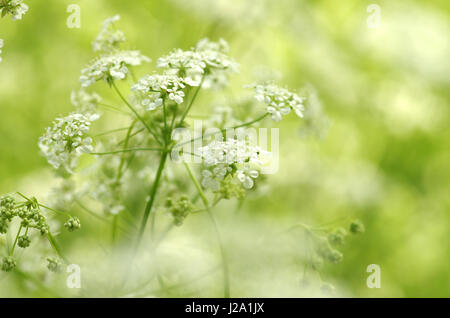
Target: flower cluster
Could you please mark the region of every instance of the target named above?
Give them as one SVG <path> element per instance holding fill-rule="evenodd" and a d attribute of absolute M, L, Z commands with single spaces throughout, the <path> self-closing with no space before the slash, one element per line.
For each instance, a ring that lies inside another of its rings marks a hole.
<path fill-rule="evenodd" d="M 185 83 L 191 86 L 198 86 L 204 81 L 204 87 L 208 87 L 214 84 L 222 84 L 226 81 L 228 73 L 236 72 L 238 67 L 236 62 L 227 56 L 228 50 L 228 45 L 223 39 L 218 42 L 212 42 L 207 39 L 200 40 L 196 47 L 190 50 L 186 51 L 179 49 L 174 50 L 166 56 L 159 58 L 157 64 L 158 68 L 165 68 L 165 74 L 176 75 L 184 79 Z"/>
<path fill-rule="evenodd" d="M 188 215 L 189 213 L 193 211 L 193 207 L 194 207 L 188 196 L 184 195 L 182 195 L 179 199 L 175 201 L 171 198 L 166 199 L 166 206 L 173 217 L 175 221 L 173 221 L 176 226 L 180 226 L 182 225 L 184 220 Z"/>
<path fill-rule="evenodd" d="M 259 172 L 253 167 L 258 167 L 262 164 L 260 159 L 263 151 L 260 147 L 251 145 L 247 140 L 229 139 L 225 141 L 219 141 L 215 140 L 209 144 L 199 149 L 202 158 L 205 165 L 208 169 L 202 170 L 202 183 L 203 187 L 212 189 L 214 191 L 218 191 L 220 187 L 220 183 L 224 180 L 227 175 L 235 175 L 246 189 L 251 189 L 254 184 L 254 179 L 258 178 Z"/>
<path fill-rule="evenodd" d="M 324 227 L 316 228 L 307 226 L 303 224 L 300 224 L 305 231 L 308 237 L 308 241 L 311 246 L 307 249 L 311 252 L 306 252 L 307 264 L 312 270 L 317 271 L 321 270 L 325 261 L 326 261 L 332 264 L 337 264 L 343 261 L 343 254 L 337 248 L 344 245 L 348 234 L 347 230 L 343 227 L 332 228 Z M 349 226 L 349 232 L 353 234 L 361 233 L 361 229 L 363 229 L 363 224 L 358 221 L 352 221 Z M 322 287 L 323 288 L 331 292 L 334 287 L 326 282 Z"/>
<path fill-rule="evenodd" d="M 121 43 L 125 42 L 126 40 L 124 32 L 115 28 L 114 23 L 120 20 L 120 15 L 116 15 L 109 18 L 104 21 L 103 26 L 99 34 L 96 39 L 92 42 L 94 52 L 100 51 L 107 53 L 118 49 Z"/>
<path fill-rule="evenodd" d="M 87 134 L 91 126 L 91 122 L 97 119 L 98 115 L 91 115 L 87 116 L 82 114 L 73 113 L 63 118 L 58 118 L 53 122 L 53 126 L 47 128 L 46 132 L 39 140 L 39 146 L 42 152 L 53 167 L 57 169 L 61 168 L 71 174 L 77 163 L 78 157 L 83 153 L 87 153 L 92 151 L 92 139 Z"/>
<path fill-rule="evenodd" d="M 178 104 L 181 104 L 185 95 L 183 90 L 185 86 L 183 79 L 175 75 L 158 75 L 147 75 L 140 79 L 131 89 L 137 91 L 143 95 L 141 104 L 148 110 L 153 110 L 162 105 L 165 98 L 167 97 Z"/>
<path fill-rule="evenodd" d="M 293 109 L 298 117 L 303 117 L 303 111 L 304 109 L 303 102 L 306 98 L 301 97 L 287 89 L 279 87 L 273 84 L 266 84 L 264 85 L 251 85 L 254 89 L 255 94 L 255 98 L 257 101 L 265 103 L 267 107 L 266 109 L 269 114 L 271 114 L 272 119 L 277 122 L 281 121 L 283 115 L 288 115 Z"/>
<path fill-rule="evenodd" d="M 28 7 L 24 2 L 23 4 L 23 0 L 5 0 L 1 2 L 0 3 L 0 9 L 1 15 L 3 18 L 6 14 L 10 14 L 13 21 L 20 20 L 24 14 L 28 11 Z"/>
<path fill-rule="evenodd" d="M 60 272 L 63 265 L 63 262 L 58 258 L 52 257 L 48 257 L 47 260 L 47 267 L 49 271 L 57 273 L 58 272 Z"/>
<path fill-rule="evenodd" d="M 3 39 L 0 39 L 0 53 L 1 55 L 2 51 L 1 49 L 3 48 L 4 43 Z M 2 61 L 2 57 L 0 55 L 0 63 Z"/>
<path fill-rule="evenodd" d="M 143 55 L 139 51 L 133 50 L 135 51 L 119 51 L 101 56 L 93 61 L 85 68 L 81 72 L 80 80 L 82 87 L 87 87 L 98 81 L 103 80 L 110 84 L 115 80 L 121 80 L 125 78 L 129 72 L 129 67 L 139 65 L 145 62 L 150 62 L 149 58 Z"/>
<path fill-rule="evenodd" d="M 45 217 L 42 213 L 36 201 L 30 201 L 20 205 L 13 196 L 9 195 L 0 197 L 0 234 L 4 234 L 7 233 L 10 223 L 14 217 L 19 217 L 21 220 L 21 226 L 25 228 L 33 228 L 39 231 L 43 235 L 48 233 L 49 228 Z M 20 247 L 25 247 L 29 245 L 29 238 L 22 237 Z"/>
<path fill-rule="evenodd" d="M 89 93 L 82 89 L 78 91 L 73 91 L 71 94 L 71 103 L 76 109 L 78 113 L 89 115 L 96 114 L 98 105 L 101 101 L 101 97 L 95 93 Z"/>
<path fill-rule="evenodd" d="M 81 228 L 81 223 L 79 219 L 80 218 L 74 217 L 70 217 L 64 224 L 64 225 L 69 232 L 72 232 L 77 230 Z"/>

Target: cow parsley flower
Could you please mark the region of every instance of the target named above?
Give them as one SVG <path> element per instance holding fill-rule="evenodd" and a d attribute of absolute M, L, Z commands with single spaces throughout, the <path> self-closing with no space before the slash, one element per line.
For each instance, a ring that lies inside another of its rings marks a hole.
<path fill-rule="evenodd" d="M 265 152 L 260 147 L 251 145 L 247 140 L 229 139 L 225 141 L 219 141 L 215 140 L 206 146 L 200 148 L 199 151 L 204 163 L 207 168 L 202 171 L 202 186 L 213 191 L 218 191 L 222 182 L 226 176 L 231 175 L 235 176 L 242 184 L 247 189 L 251 189 L 254 184 L 254 180 L 259 176 L 257 169 L 261 164 L 260 156 Z"/>
<path fill-rule="evenodd" d="M 148 110 L 153 110 L 162 105 L 165 98 L 175 101 L 177 104 L 181 104 L 185 95 L 183 90 L 185 86 L 183 79 L 175 75 L 147 75 L 140 79 L 131 89 L 139 92 L 143 95 L 142 104 Z"/>
<path fill-rule="evenodd" d="M 144 62 L 150 62 L 149 58 L 143 55 L 138 51 L 117 51 L 117 52 L 101 56 L 89 64 L 86 68 L 82 69 L 80 79 L 81 84 L 83 87 L 87 87 L 100 80 L 104 80 L 108 83 L 112 83 L 113 80 L 123 80 L 129 72 L 128 67 L 140 65 Z"/>
<path fill-rule="evenodd" d="M 23 0 L 12 0 L 8 1 L 3 1 L 0 3 L 0 7 L 1 15 L 2 17 L 9 13 L 10 14 L 13 21 L 20 20 L 24 14 L 28 11 L 28 7 L 24 2 L 23 4 Z"/>
<path fill-rule="evenodd" d="M 182 77 L 187 84 L 191 86 L 199 86 L 203 79 L 205 87 L 209 87 L 216 83 L 222 83 L 226 82 L 228 73 L 237 72 L 237 63 L 227 56 L 228 46 L 224 40 L 220 40 L 218 43 L 209 41 L 207 38 L 199 41 L 196 47 L 187 51 L 177 49 L 165 56 L 160 58 L 157 63 L 157 67 L 166 69 L 165 73 Z"/>
<path fill-rule="evenodd" d="M 0 53 L 1 55 L 2 51 L 1 49 L 3 48 L 4 43 L 3 39 L 0 39 Z M 0 55 L 0 63 L 2 61 L 2 57 Z"/>
<path fill-rule="evenodd" d="M 267 84 L 263 85 L 256 85 L 250 86 L 254 88 L 255 94 L 254 96 L 257 101 L 265 103 L 267 107 L 266 109 L 268 113 L 270 113 L 273 120 L 277 122 L 281 121 L 283 115 L 288 115 L 293 109 L 298 117 L 303 117 L 303 111 L 304 109 L 303 102 L 305 98 L 299 96 L 295 93 L 291 92 L 287 89 L 279 87 L 273 84 Z"/>
<path fill-rule="evenodd" d="M 94 114 L 97 112 L 97 108 L 102 99 L 97 93 L 89 93 L 82 89 L 78 91 L 72 91 L 71 96 L 71 101 L 72 105 L 76 108 L 78 113 L 87 114 Z"/>
<path fill-rule="evenodd" d="M 48 161 L 53 167 L 57 169 L 61 168 L 72 174 L 78 158 L 83 153 L 87 153 L 93 150 L 92 139 L 87 134 L 90 128 L 91 122 L 97 119 L 98 115 L 92 115 L 88 116 L 77 113 L 73 113 L 63 118 L 58 118 L 53 122 L 53 126 L 47 128 L 46 132 L 39 140 L 39 146 L 42 152 L 46 157 Z"/>
<path fill-rule="evenodd" d="M 114 23 L 120 20 L 120 15 L 116 15 L 106 19 L 103 24 L 102 30 L 92 44 L 93 46 L 93 51 L 95 52 L 99 51 L 107 53 L 111 52 L 119 48 L 120 44 L 126 41 L 126 39 L 123 31 L 116 29 Z"/>

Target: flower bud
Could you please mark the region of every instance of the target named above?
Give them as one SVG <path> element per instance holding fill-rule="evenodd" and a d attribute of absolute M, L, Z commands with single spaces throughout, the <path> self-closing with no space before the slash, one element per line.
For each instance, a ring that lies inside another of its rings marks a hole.
<path fill-rule="evenodd" d="M 17 264 L 15 259 L 11 256 L 8 256 L 3 258 L 2 263 L 1 269 L 6 272 L 7 272 L 13 271 Z"/>
<path fill-rule="evenodd" d="M 69 232 L 72 232 L 77 230 L 80 229 L 81 225 L 81 224 L 80 220 L 76 217 L 70 217 L 69 219 L 64 225 Z"/>
<path fill-rule="evenodd" d="M 18 237 L 17 245 L 22 248 L 26 248 L 30 246 L 31 241 L 28 235 L 23 235 Z"/>
<path fill-rule="evenodd" d="M 363 233 L 365 230 L 364 224 L 357 220 L 354 220 L 350 225 L 350 232 L 353 234 Z"/>

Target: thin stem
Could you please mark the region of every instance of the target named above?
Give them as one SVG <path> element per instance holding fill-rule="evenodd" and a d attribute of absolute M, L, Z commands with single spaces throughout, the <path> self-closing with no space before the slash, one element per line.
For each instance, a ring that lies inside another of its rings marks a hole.
<path fill-rule="evenodd" d="M 225 132 L 230 129 L 235 129 L 250 126 L 250 125 L 262 120 L 268 116 L 270 114 L 266 113 L 265 114 L 251 121 L 238 125 L 232 127 L 224 128 L 220 129 L 220 132 Z M 211 134 L 206 134 L 203 136 L 197 137 L 185 142 L 180 143 L 176 145 L 178 147 L 191 143 L 197 140 L 203 139 L 204 137 L 208 137 L 213 135 L 216 133 L 209 133 Z"/>
<path fill-rule="evenodd" d="M 108 105 L 109 104 L 98 103 L 98 105 L 107 109 L 110 110 L 121 113 L 122 114 L 127 115 L 131 115 L 131 114 L 118 108 L 114 106 Z"/>
<path fill-rule="evenodd" d="M 66 216 L 70 216 L 68 217 L 72 216 L 68 213 L 60 211 L 58 211 L 49 207 L 39 203 L 38 205 L 55 213 L 64 215 Z"/>
<path fill-rule="evenodd" d="M 100 133 L 93 135 L 93 137 L 98 137 L 112 133 L 118 132 L 129 129 L 129 127 L 122 127 L 124 128 L 119 128 L 110 130 Z"/>
<path fill-rule="evenodd" d="M 179 125 L 183 122 L 194 102 L 203 84 L 205 77 L 206 76 L 202 76 L 202 77 L 201 81 L 192 98 L 189 105 L 188 106 L 185 110 L 181 117 L 179 122 L 178 125 Z"/>
<path fill-rule="evenodd" d="M 13 256 L 16 244 L 17 244 L 18 238 L 20 236 L 20 232 L 21 232 L 23 226 L 21 225 L 23 224 L 21 224 L 15 238 L 15 240 L 13 244 L 12 248 L 9 255 L 12 256 Z"/>
<path fill-rule="evenodd" d="M 59 246 L 54 238 L 50 232 L 47 233 L 47 237 L 49 241 L 49 242 L 57 255 L 62 259 L 63 259 L 66 264 L 70 264 L 70 263 L 66 257 L 64 257 Z"/>
<path fill-rule="evenodd" d="M 213 225 L 214 229 L 219 245 L 222 260 L 224 295 L 225 299 L 230 297 L 230 279 L 229 266 L 226 251 L 223 243 L 218 225 L 216 220 L 212 212 L 207 198 L 199 183 L 188 164 L 185 162 L 184 164 L 188 173 L 194 184 L 204 204 Z"/>
<path fill-rule="evenodd" d="M 116 85 L 114 81 L 112 83 L 112 87 L 113 87 L 119 96 L 122 100 L 127 106 L 135 115 L 142 123 L 146 128 L 153 136 L 158 143 L 160 143 L 158 139 L 157 140 L 157 136 L 146 122 L 131 105 L 124 97 L 119 90 Z"/>
<path fill-rule="evenodd" d="M 92 152 L 88 154 L 95 155 L 105 155 L 121 153 L 125 152 L 140 151 L 163 151 L 163 149 L 162 148 L 144 147 L 137 147 L 139 148 L 134 148 L 117 150 L 106 152 Z"/>
<path fill-rule="evenodd" d="M 150 198 L 145 207 L 144 213 L 139 232 L 136 246 L 138 246 L 141 240 L 145 230 L 146 225 L 154 203 L 160 180 L 166 161 L 168 155 L 168 151 L 164 151 L 161 157 L 159 165 L 156 174 L 150 193 Z M 154 231 L 154 220 L 152 226 L 152 235 Z"/>

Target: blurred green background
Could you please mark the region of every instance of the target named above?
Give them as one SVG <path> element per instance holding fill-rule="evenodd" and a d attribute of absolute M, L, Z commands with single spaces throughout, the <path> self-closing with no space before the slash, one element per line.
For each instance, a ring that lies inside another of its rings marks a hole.
<path fill-rule="evenodd" d="M 121 15 L 120 27 L 124 30 L 130 44 L 154 60 L 176 47 L 187 49 L 203 37 L 224 38 L 229 42 L 232 56 L 242 65 L 234 87 L 237 95 L 243 84 L 252 82 L 265 74 L 292 88 L 314 87 L 328 117 L 328 128 L 319 139 L 305 133 L 305 126 L 293 115 L 280 123 L 280 168 L 278 174 L 269 177 L 270 189 L 263 195 L 250 197 L 243 208 L 248 218 L 288 225 L 293 219 L 312 224 L 325 223 L 343 217 L 358 217 L 366 226 L 366 234 L 350 241 L 343 249 L 344 260 L 341 264 L 326 267 L 323 274 L 345 288 L 345 295 L 360 297 L 409 297 L 450 296 L 450 128 L 449 124 L 450 76 L 450 7 L 447 1 L 377 1 L 381 11 L 379 28 L 369 28 L 367 7 L 372 1 L 316 1 L 282 0 L 278 1 L 206 0 L 125 1 L 113 0 L 28 0 L 29 12 L 20 21 L 12 22 L 8 16 L 0 21 L 0 37 L 5 40 L 0 67 L 0 193 L 19 191 L 46 194 L 52 181 L 49 166 L 39 153 L 37 139 L 56 116 L 72 111 L 70 92 L 78 87 L 79 70 L 93 57 L 91 45 L 104 19 L 117 13 Z M 381 289 L 369 289 L 366 285 L 366 266 L 379 263 L 381 270 Z M 74 3 L 81 6 L 81 29 L 71 29 L 66 26 L 67 6 Z M 285 295 L 267 291 L 257 291 L 256 295 Z M 291 279 L 298 283 L 299 274 Z"/>

